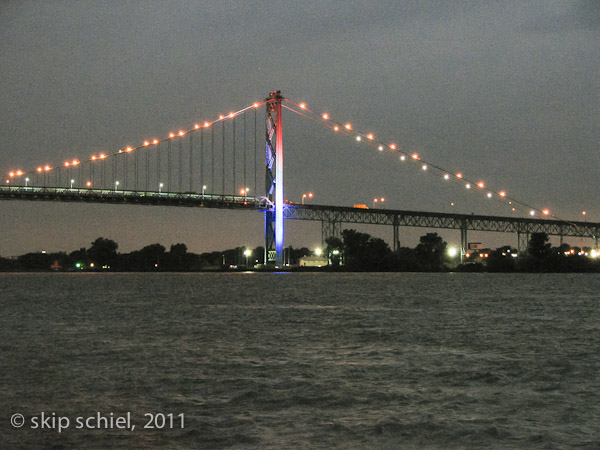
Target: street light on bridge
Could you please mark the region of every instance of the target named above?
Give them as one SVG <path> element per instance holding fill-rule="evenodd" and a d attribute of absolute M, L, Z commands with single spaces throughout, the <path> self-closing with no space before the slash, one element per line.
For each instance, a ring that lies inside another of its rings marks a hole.
<path fill-rule="evenodd" d="M 385 199 L 386 198 L 382 197 L 380 198 L 374 198 L 373 201 L 373 208 L 378 205 L 382 208 L 384 207 Z"/>
<path fill-rule="evenodd" d="M 313 198 L 313 194 L 314 193 L 310 192 L 307 194 L 302 194 L 302 199 L 301 204 L 304 205 L 305 203 L 305 199 L 309 198 L 311 199 Z"/>

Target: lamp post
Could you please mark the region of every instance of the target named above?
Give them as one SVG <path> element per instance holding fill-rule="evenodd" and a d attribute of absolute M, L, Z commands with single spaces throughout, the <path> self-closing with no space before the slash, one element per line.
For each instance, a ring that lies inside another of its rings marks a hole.
<path fill-rule="evenodd" d="M 115 181 L 115 191 L 119 190 L 118 189 L 119 183 L 120 185 L 119 181 Z"/>
<path fill-rule="evenodd" d="M 73 185 L 75 181 L 76 180 L 72 179 L 70 181 L 70 189 L 73 189 Z"/>
<path fill-rule="evenodd" d="M 159 195 L 162 191 L 163 186 L 164 188 L 164 183 L 159 183 Z"/>
<path fill-rule="evenodd" d="M 202 196 L 204 199 L 205 191 L 208 188 L 206 187 L 208 186 L 204 185 L 202 187 Z"/>
<path fill-rule="evenodd" d="M 302 199 L 301 204 L 304 205 L 305 203 L 305 199 L 310 198 L 312 199 L 313 198 L 313 194 L 314 193 L 310 192 L 307 194 L 302 194 Z"/>
<path fill-rule="evenodd" d="M 29 178 L 26 177 L 25 180 L 25 187 L 27 187 L 28 186 Z"/>
<path fill-rule="evenodd" d="M 385 207 L 384 206 L 385 198 L 383 197 L 379 198 L 374 198 L 373 201 L 373 208 L 375 208 L 375 206 L 380 205 L 381 208 Z"/>

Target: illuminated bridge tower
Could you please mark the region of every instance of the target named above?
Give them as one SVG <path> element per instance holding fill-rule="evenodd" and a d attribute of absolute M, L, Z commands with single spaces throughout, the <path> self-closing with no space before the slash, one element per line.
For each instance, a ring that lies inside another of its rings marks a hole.
<path fill-rule="evenodd" d="M 274 210 L 265 212 L 265 264 L 283 267 L 284 226 L 283 203 L 284 196 L 283 191 L 283 155 L 281 93 L 280 91 L 273 91 L 266 100 L 266 196 L 275 206 Z"/>

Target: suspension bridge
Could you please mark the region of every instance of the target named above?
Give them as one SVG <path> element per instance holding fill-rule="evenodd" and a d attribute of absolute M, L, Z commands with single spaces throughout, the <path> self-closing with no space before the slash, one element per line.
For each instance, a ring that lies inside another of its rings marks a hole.
<path fill-rule="evenodd" d="M 334 121 L 328 114 L 317 115 L 302 103 L 296 103 L 284 98 L 279 91 L 274 91 L 263 101 L 220 117 L 210 122 L 197 123 L 190 129 L 173 132 L 163 139 L 146 140 L 141 145 L 122 148 L 113 153 L 98 153 L 85 160 L 73 159 L 58 165 L 43 164 L 32 170 L 11 170 L 0 188 L 0 199 L 196 207 L 256 211 L 264 214 L 265 246 L 265 264 L 282 268 L 285 237 L 285 220 L 321 221 L 323 244 L 328 237 L 340 237 L 343 224 L 387 225 L 393 227 L 393 249 L 399 246 L 399 227 L 415 227 L 461 230 L 461 260 L 467 254 L 468 231 L 517 233 L 519 250 L 523 249 L 531 233 L 542 232 L 552 236 L 592 238 L 597 249 L 600 236 L 600 223 L 564 220 L 554 217 L 545 209 L 538 209 L 511 197 L 504 191 L 491 189 L 482 182 L 469 180 L 461 173 L 453 173 L 436 164 L 424 160 L 417 154 L 408 154 L 396 145 L 378 140 L 372 134 L 358 131 L 351 124 Z M 284 200 L 283 130 L 282 107 L 378 150 L 398 154 L 399 158 L 446 181 L 504 203 L 515 212 L 517 207 L 528 212 L 530 217 L 475 215 L 294 203 Z M 265 125 L 260 126 L 257 111 L 264 106 Z"/>

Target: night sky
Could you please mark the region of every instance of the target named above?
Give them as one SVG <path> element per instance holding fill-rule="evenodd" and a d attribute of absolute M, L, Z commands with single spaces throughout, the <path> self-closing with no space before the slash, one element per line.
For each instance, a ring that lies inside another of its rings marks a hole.
<path fill-rule="evenodd" d="M 0 5 L 0 99 L 1 173 L 51 164 L 104 151 L 109 152 L 181 129 L 264 99 L 270 91 L 281 90 L 284 96 L 375 135 L 452 172 L 460 172 L 538 208 L 548 208 L 560 218 L 600 222 L 598 187 L 600 160 L 600 2 L 596 1 L 342 1 L 301 2 L 261 1 L 3 1 Z M 158 242 L 166 246 L 182 241 L 194 252 L 263 244 L 263 218 L 259 213 L 177 208 L 4 201 L 0 218 L 0 256 L 8 256 L 33 251 L 72 250 L 88 246 L 99 235 L 117 241 L 122 252 Z M 315 192 L 315 203 L 339 205 L 368 204 L 376 197 L 385 196 L 388 208 L 484 214 L 512 215 L 512 209 L 401 163 L 396 156 L 376 151 L 287 111 L 284 115 L 285 198 L 299 202 L 303 192 Z M 320 244 L 320 223 L 287 221 L 289 245 L 315 247 Z M 488 245 L 516 244 L 516 236 L 472 233 L 472 239 Z M 402 244 L 413 246 L 426 230 L 401 230 Z M 392 229 L 354 227 L 390 240 Z M 460 241 L 459 231 L 437 231 L 452 245 Z"/>

